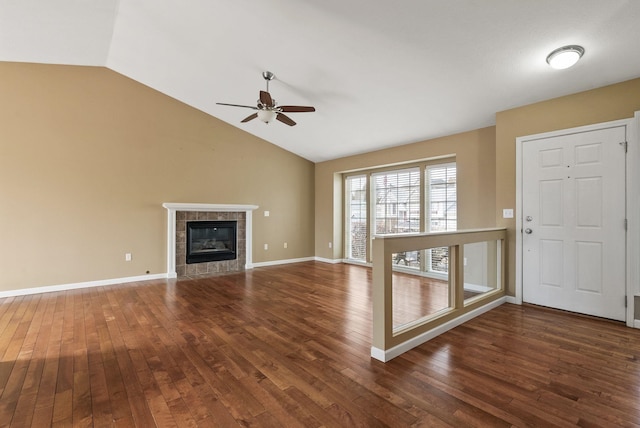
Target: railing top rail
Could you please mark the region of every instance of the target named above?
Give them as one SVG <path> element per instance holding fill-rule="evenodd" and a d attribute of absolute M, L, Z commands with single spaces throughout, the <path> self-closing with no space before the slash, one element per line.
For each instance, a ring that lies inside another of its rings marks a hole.
<path fill-rule="evenodd" d="M 384 235 L 375 235 L 373 242 L 374 247 L 383 246 L 385 250 L 391 253 L 402 251 L 410 251 L 447 246 L 454 246 L 494 240 L 502 240 L 506 239 L 507 233 L 507 228 L 487 228 L 483 229 L 473 229 L 443 232 L 394 234 Z"/>
<path fill-rule="evenodd" d="M 491 232 L 497 232 L 506 231 L 508 228 L 480 228 L 476 229 L 468 229 L 452 231 L 432 232 L 413 232 L 407 233 L 385 234 L 376 234 L 372 237 L 375 239 L 401 239 L 411 237 L 425 237 L 434 236 L 457 235 L 473 234 Z"/>

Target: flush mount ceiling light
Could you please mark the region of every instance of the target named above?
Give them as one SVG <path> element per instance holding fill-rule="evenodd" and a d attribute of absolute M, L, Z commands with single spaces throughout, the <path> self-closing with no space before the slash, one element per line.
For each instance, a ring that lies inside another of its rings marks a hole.
<path fill-rule="evenodd" d="M 583 47 L 576 45 L 569 45 L 557 49 L 551 52 L 546 59 L 547 63 L 554 69 L 565 69 L 572 66 L 581 58 L 585 51 Z"/>

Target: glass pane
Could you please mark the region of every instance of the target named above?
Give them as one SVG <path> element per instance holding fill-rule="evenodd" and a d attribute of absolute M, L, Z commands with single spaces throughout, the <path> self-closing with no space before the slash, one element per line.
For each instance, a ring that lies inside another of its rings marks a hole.
<path fill-rule="evenodd" d="M 414 273 L 394 271 L 392 275 L 392 290 L 393 326 L 394 330 L 400 329 L 414 323 L 421 322 L 434 316 L 442 311 L 452 307 L 447 277 L 437 279 Z M 398 263 L 402 265 L 403 261 L 396 259 L 398 255 L 406 254 L 409 264 L 414 262 L 410 260 L 414 253 L 417 258 L 421 253 L 429 253 L 436 249 L 429 249 L 421 251 L 398 253 L 393 259 L 394 265 Z"/>
<path fill-rule="evenodd" d="M 420 267 L 421 253 L 420 251 L 409 251 L 405 252 L 393 253 L 392 258 L 394 265 L 418 268 Z"/>
<path fill-rule="evenodd" d="M 430 250 L 431 254 L 431 260 L 429 270 L 434 272 L 447 273 L 449 264 L 448 265 L 449 260 L 448 253 L 448 247 L 438 247 Z"/>
<path fill-rule="evenodd" d="M 427 226 L 429 232 L 453 231 L 457 230 L 457 192 L 456 188 L 457 174 L 456 164 L 447 164 L 428 167 L 426 171 L 428 218 Z M 432 249 L 428 255 L 428 262 L 426 268 L 428 272 L 443 273 L 448 273 L 448 248 L 445 247 Z"/>
<path fill-rule="evenodd" d="M 499 242 L 495 241 L 464 244 L 464 292 L 465 304 L 478 299 L 481 295 L 497 290 L 500 282 L 499 277 L 499 261 L 498 246 Z"/>
<path fill-rule="evenodd" d="M 418 168 L 401 170 L 375 174 L 373 180 L 375 200 L 374 204 L 375 224 L 375 233 L 380 234 L 398 233 L 419 232 L 421 211 L 420 202 L 420 173 Z"/>
<path fill-rule="evenodd" d="M 348 224 L 346 230 L 346 248 L 347 258 L 362 261 L 366 261 L 366 251 L 368 239 L 367 232 L 367 199 L 366 195 L 367 181 L 367 176 L 358 176 L 356 177 L 348 177 L 346 180 L 346 205 Z"/>

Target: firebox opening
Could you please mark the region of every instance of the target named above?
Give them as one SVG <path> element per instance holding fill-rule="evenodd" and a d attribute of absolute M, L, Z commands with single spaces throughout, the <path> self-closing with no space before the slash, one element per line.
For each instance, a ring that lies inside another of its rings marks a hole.
<path fill-rule="evenodd" d="M 189 221 L 187 224 L 187 233 L 186 264 L 210 262 L 211 261 L 232 260 L 237 258 L 236 250 L 237 234 L 237 221 Z"/>

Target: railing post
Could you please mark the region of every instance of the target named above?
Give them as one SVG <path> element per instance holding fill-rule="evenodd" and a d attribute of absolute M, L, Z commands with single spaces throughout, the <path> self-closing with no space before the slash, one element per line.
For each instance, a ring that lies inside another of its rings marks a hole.
<path fill-rule="evenodd" d="M 373 310 L 372 314 L 373 318 L 373 328 L 372 355 L 377 359 L 384 361 L 384 353 L 389 347 L 388 341 L 392 335 L 392 318 L 393 314 L 392 301 L 392 265 L 391 254 L 386 251 L 383 239 L 377 239 L 373 238 L 373 287 L 372 292 Z"/>
<path fill-rule="evenodd" d="M 451 302 L 454 309 L 460 309 L 464 307 L 464 245 L 449 246 L 450 261 L 449 266 L 449 289 L 450 297 L 453 301 Z"/>

